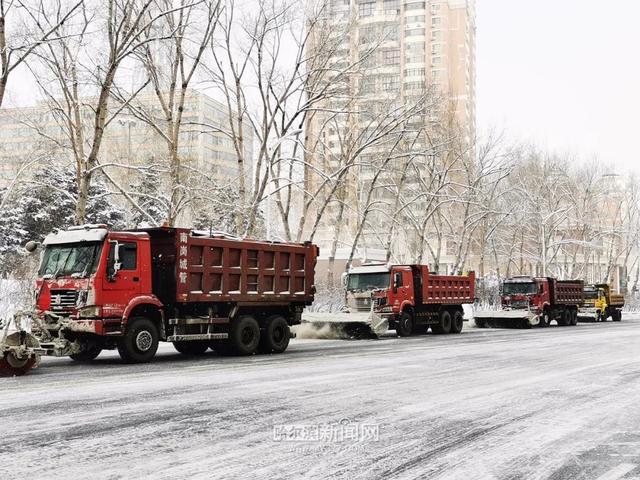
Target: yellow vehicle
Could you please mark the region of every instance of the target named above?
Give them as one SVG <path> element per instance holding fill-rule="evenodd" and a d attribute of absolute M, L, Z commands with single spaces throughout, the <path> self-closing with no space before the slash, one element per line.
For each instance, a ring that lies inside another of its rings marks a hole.
<path fill-rule="evenodd" d="M 593 285 L 585 285 L 584 290 L 584 306 L 579 309 L 578 318 L 586 321 L 586 319 L 598 322 L 603 322 L 610 318 L 615 322 L 621 321 L 622 317 L 622 309 L 624 305 L 624 297 L 622 294 L 614 293 L 609 284 L 597 284 Z"/>

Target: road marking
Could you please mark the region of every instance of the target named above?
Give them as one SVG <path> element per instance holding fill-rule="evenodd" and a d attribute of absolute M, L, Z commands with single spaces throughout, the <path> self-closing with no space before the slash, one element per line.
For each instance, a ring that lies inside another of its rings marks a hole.
<path fill-rule="evenodd" d="M 615 480 L 619 479 L 636 468 L 638 466 L 634 464 L 624 463 L 614 468 L 597 478 L 597 480 Z"/>

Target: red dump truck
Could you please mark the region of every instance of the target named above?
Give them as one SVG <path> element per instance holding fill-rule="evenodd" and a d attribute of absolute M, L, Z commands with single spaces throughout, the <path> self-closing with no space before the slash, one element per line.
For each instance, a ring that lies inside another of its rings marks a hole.
<path fill-rule="evenodd" d="M 19 327 L 15 333 L 4 335 L 4 342 L 0 344 L 0 370 L 14 374 L 23 373 L 31 367 L 39 355 L 69 356 L 76 360 L 86 361 L 94 359 L 103 349 L 117 349 L 123 361 L 134 363 L 150 361 L 155 355 L 159 341 L 171 342 L 180 353 L 199 354 L 210 348 L 221 352 L 248 355 L 258 352 L 282 353 L 289 344 L 291 325 L 298 324 L 304 307 L 314 300 L 314 269 L 319 248 L 309 242 L 302 244 L 265 242 L 212 236 L 181 228 L 157 228 L 129 231 L 110 231 L 102 224 L 74 228 L 46 236 L 36 287 L 36 311 L 30 316 L 31 334 Z"/>
<path fill-rule="evenodd" d="M 549 277 L 537 277 L 521 276 L 505 280 L 502 285 L 501 296 L 501 310 L 495 311 L 476 311 L 474 317 L 476 325 L 481 328 L 494 325 L 508 325 L 529 328 L 533 326 L 547 327 L 554 319 L 559 326 L 577 325 L 578 311 L 584 302 L 584 282 L 580 280 L 559 280 Z"/>
<path fill-rule="evenodd" d="M 328 326 L 342 329 L 351 336 L 381 335 L 389 329 L 395 330 L 399 336 L 407 336 L 418 333 L 426 333 L 429 327 L 436 334 L 461 333 L 463 326 L 464 315 L 462 305 L 474 303 L 475 276 L 473 272 L 466 276 L 451 276 L 432 274 L 426 265 L 404 265 L 371 264 L 351 268 L 345 278 L 347 313 L 333 314 L 331 319 L 327 319 L 325 315 L 314 319 L 310 314 L 305 319 L 319 327 Z"/>

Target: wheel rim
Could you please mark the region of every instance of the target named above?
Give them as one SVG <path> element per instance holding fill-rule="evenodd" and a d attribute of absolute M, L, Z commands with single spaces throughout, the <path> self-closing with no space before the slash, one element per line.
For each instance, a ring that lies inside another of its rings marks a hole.
<path fill-rule="evenodd" d="M 285 336 L 284 329 L 285 328 L 280 327 L 278 327 L 274 329 L 273 334 L 273 338 L 274 342 L 279 343 L 283 341 Z"/>
<path fill-rule="evenodd" d="M 255 337 L 254 332 L 250 327 L 247 327 L 242 330 L 241 339 L 242 343 L 245 345 L 250 345 Z"/>
<path fill-rule="evenodd" d="M 136 346 L 140 352 L 144 352 L 148 351 L 151 347 L 153 342 L 153 337 L 149 331 L 143 330 L 137 334 L 136 339 Z"/>
<path fill-rule="evenodd" d="M 411 322 L 409 317 L 405 317 L 403 320 L 402 324 L 403 330 L 405 333 L 409 332 L 409 331 L 411 327 Z"/>

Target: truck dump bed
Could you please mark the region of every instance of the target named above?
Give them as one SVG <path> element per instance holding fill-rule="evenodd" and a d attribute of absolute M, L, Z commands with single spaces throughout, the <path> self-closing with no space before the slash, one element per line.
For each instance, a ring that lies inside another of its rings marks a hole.
<path fill-rule="evenodd" d="M 175 293 L 175 301 L 179 303 L 190 302 L 218 302 L 231 301 L 239 303 L 269 303 L 274 304 L 295 302 L 311 304 L 315 292 L 314 270 L 319 248 L 309 242 L 302 244 L 252 241 L 194 234 L 190 229 L 154 229 L 150 231 L 154 269 L 154 291 L 159 290 L 165 297 Z M 174 286 L 167 285 L 173 277 Z"/>
<path fill-rule="evenodd" d="M 430 273 L 427 266 L 419 266 L 422 283 L 422 298 L 424 304 L 470 304 L 474 302 L 475 292 L 475 275 L 472 271 L 468 276 L 457 276 L 435 275 Z"/>
<path fill-rule="evenodd" d="M 561 280 L 549 279 L 551 287 L 551 303 L 558 305 L 582 305 L 584 302 L 584 282 L 580 280 Z"/>

